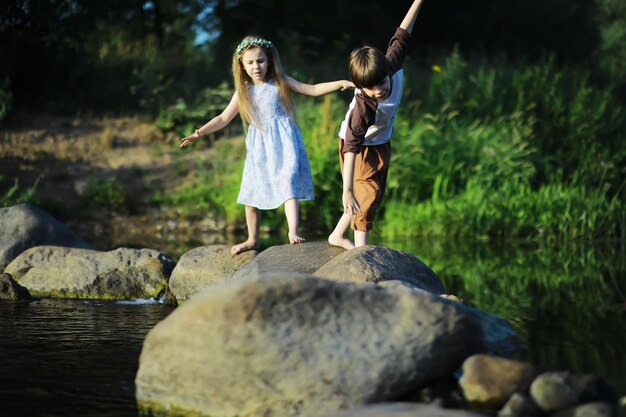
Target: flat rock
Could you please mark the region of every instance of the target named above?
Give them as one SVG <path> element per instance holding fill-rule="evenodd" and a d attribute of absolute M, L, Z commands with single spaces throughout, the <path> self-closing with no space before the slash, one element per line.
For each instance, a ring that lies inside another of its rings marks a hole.
<path fill-rule="evenodd" d="M 169 256 L 152 249 L 138 249 L 120 248 L 109 252 L 53 246 L 38 246 L 29 249 L 21 254 L 7 266 L 6 272 L 11 274 L 15 280 L 28 289 L 33 296 L 44 298 L 103 299 L 121 300 L 156 298 L 164 293 L 168 280 L 175 263 Z"/>
<path fill-rule="evenodd" d="M 169 282 L 169 288 L 171 293 L 176 299 L 180 303 L 188 299 L 194 294 L 211 285 L 232 279 L 235 272 L 243 266 L 247 264 L 257 255 L 257 251 L 247 251 L 232 257 L 230 251 L 230 246 L 224 245 L 209 245 L 195 248 L 181 256 L 172 273 Z"/>
<path fill-rule="evenodd" d="M 248 278 L 255 277 L 267 272 L 290 272 L 310 274 L 332 259 L 346 250 L 338 247 L 332 246 L 325 242 L 306 242 L 295 245 L 285 245 L 273 246 L 261 252 L 248 263 L 240 268 L 234 275 L 232 279 Z"/>

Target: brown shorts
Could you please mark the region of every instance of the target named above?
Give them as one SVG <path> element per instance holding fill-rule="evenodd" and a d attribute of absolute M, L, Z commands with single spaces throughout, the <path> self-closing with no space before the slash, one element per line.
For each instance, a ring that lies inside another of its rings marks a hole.
<path fill-rule="evenodd" d="M 381 204 L 385 191 L 387 175 L 391 156 L 391 144 L 388 142 L 380 145 L 368 146 L 363 146 L 360 153 L 356 155 L 355 161 L 354 180 L 354 195 L 360 206 L 361 213 L 353 216 L 351 225 L 354 230 L 361 231 L 370 231 L 373 227 L 373 223 L 377 209 Z M 339 142 L 340 165 L 342 174 L 343 172 L 344 156 L 342 151 L 344 143 L 343 138 Z"/>

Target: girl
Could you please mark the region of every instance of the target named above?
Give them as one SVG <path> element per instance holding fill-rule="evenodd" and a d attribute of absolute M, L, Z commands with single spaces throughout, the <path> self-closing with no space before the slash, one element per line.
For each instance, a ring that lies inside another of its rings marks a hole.
<path fill-rule="evenodd" d="M 299 82 L 284 74 L 277 51 L 272 42 L 256 36 L 247 36 L 237 47 L 233 56 L 233 74 L 236 90 L 230 102 L 223 112 L 198 129 L 191 135 L 181 139 L 180 148 L 185 147 L 202 136 L 226 127 L 238 113 L 249 125 L 246 140 L 246 156 L 240 191 L 237 202 L 244 205 L 248 232 L 248 240 L 231 248 L 232 255 L 259 248 L 260 209 L 275 209 L 283 203 L 288 224 L 290 244 L 296 244 L 305 241 L 298 233 L 299 223 L 299 200 L 310 200 L 314 199 L 311 171 L 299 128 L 294 119 L 294 107 L 290 97 L 290 90 L 310 97 L 355 87 L 350 81 L 342 80 L 312 85 Z"/>

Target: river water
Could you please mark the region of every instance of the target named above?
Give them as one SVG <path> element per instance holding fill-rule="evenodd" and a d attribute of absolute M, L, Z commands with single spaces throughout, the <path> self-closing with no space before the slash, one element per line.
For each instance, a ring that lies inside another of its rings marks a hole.
<path fill-rule="evenodd" d="M 415 254 L 435 271 L 451 293 L 457 294 L 477 307 L 509 319 L 529 348 L 518 353 L 517 357 L 545 367 L 570 369 L 598 374 L 607 380 L 622 395 L 626 394 L 626 259 L 624 245 L 578 245 L 556 248 L 545 248 L 534 245 L 513 244 L 497 247 L 474 243 L 467 245 L 431 242 L 406 242 L 398 244 L 386 242 L 388 246 Z M 0 414 L 4 417 L 138 417 L 134 395 L 134 380 L 144 337 L 151 328 L 174 309 L 154 300 L 119 303 L 111 302 L 64 300 L 41 300 L 29 303 L 0 303 Z"/>
<path fill-rule="evenodd" d="M 137 412 L 134 395 L 134 381 L 143 340 L 149 330 L 172 311 L 171 307 L 155 303 L 119 304 L 121 303 L 66 300 L 43 300 L 29 303 L 0 303 L 0 400 L 2 417 L 137 417 Z"/>

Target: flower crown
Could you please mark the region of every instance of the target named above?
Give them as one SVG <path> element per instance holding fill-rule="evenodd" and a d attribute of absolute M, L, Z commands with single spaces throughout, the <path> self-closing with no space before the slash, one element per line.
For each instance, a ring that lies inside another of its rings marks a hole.
<path fill-rule="evenodd" d="M 272 42 L 261 38 L 255 37 L 253 38 L 247 38 L 242 41 L 237 47 L 235 53 L 237 59 L 240 59 L 244 50 L 252 46 L 256 46 L 264 48 L 268 48 L 272 47 Z"/>

